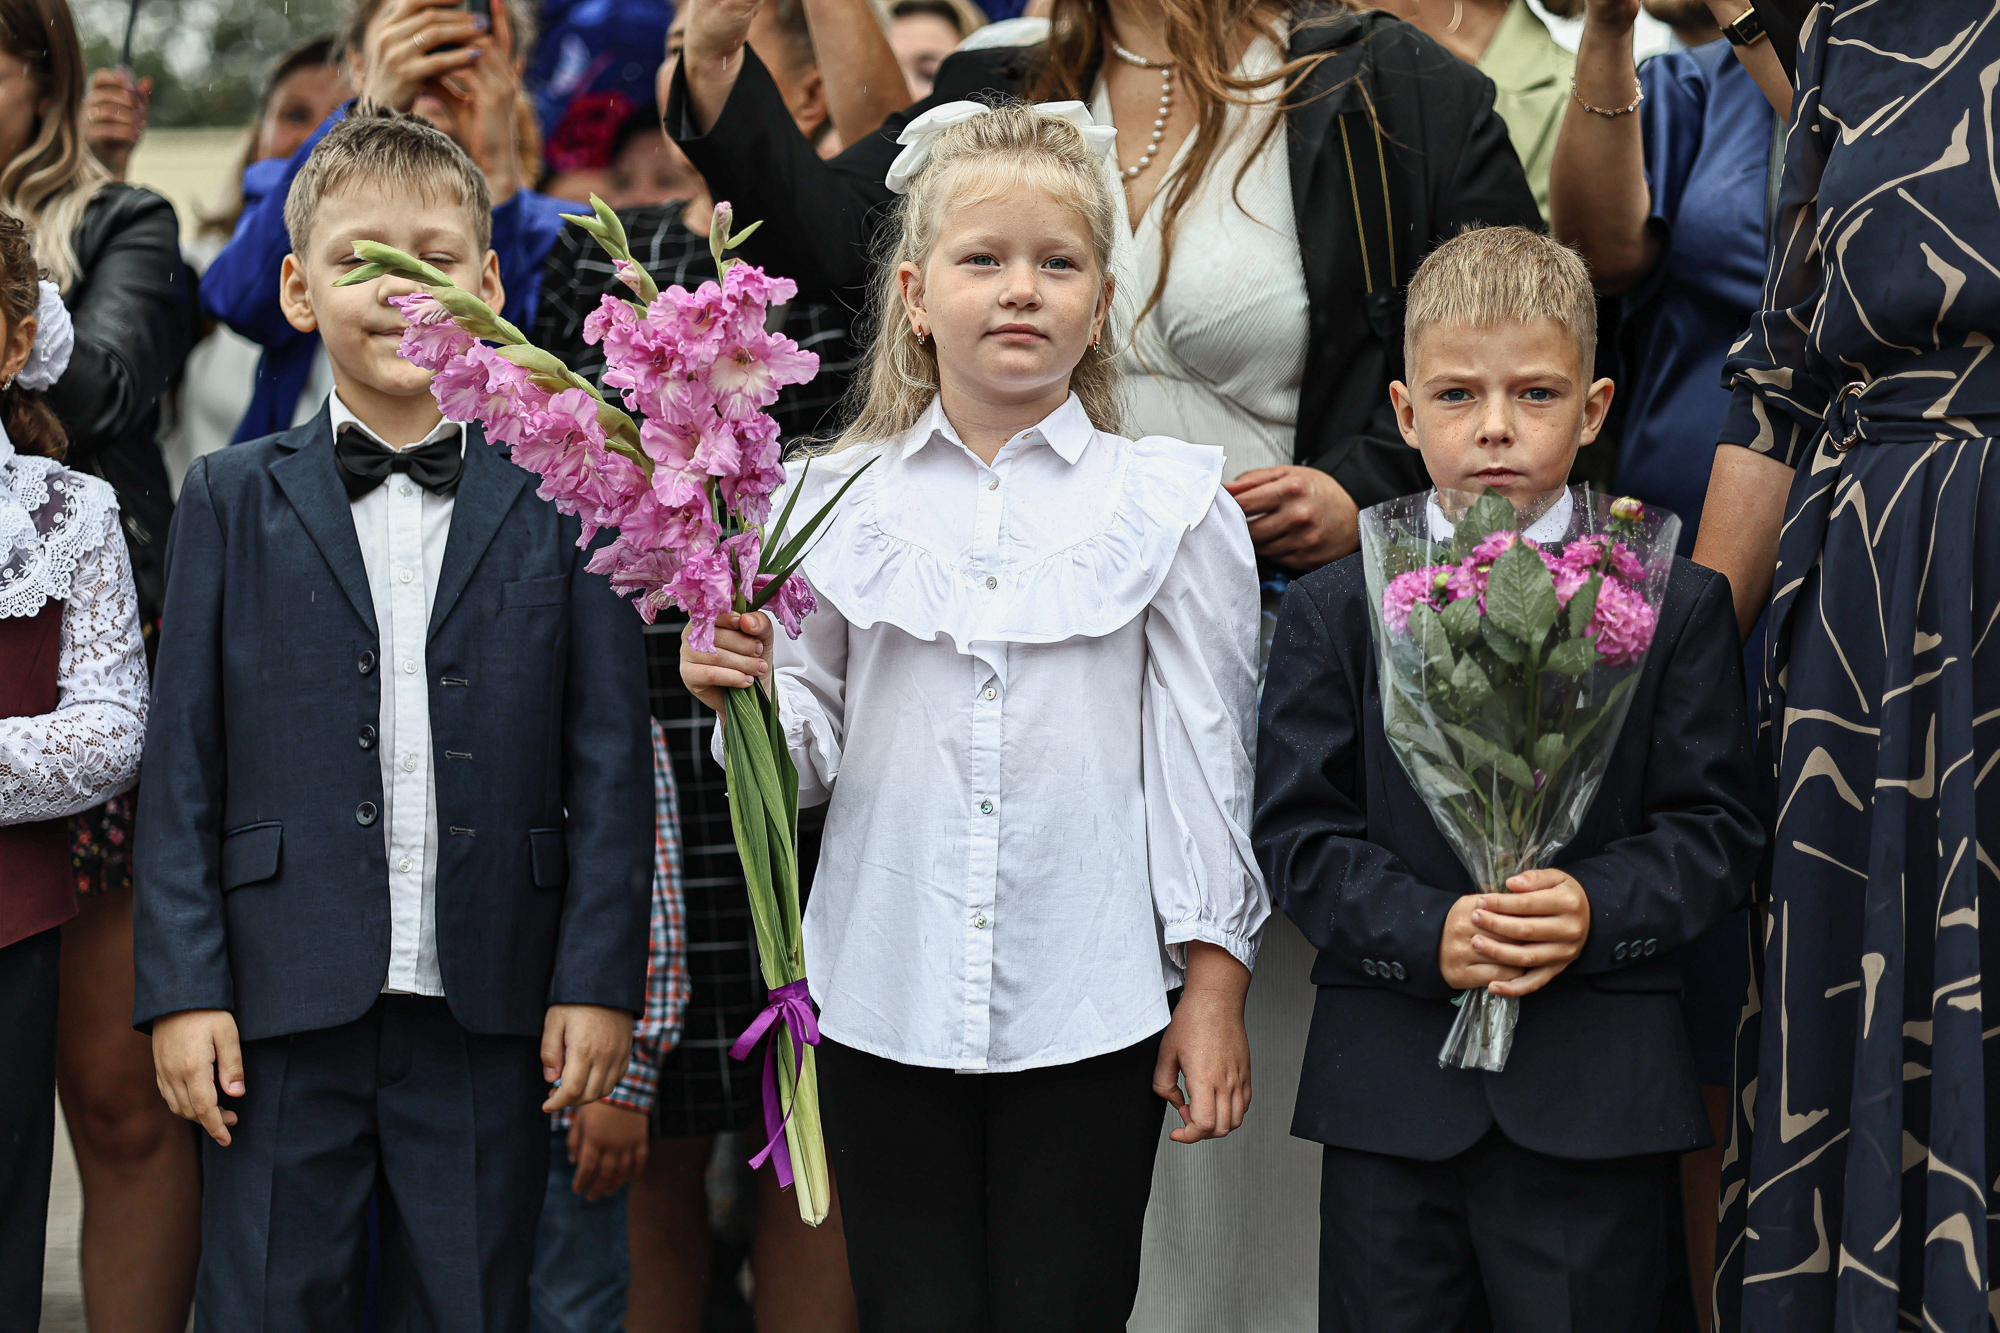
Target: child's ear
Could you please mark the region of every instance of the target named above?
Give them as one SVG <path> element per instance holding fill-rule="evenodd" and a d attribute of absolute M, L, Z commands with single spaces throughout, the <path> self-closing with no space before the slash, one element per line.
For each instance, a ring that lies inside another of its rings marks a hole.
<path fill-rule="evenodd" d="M 1401 381 L 1393 381 L 1389 387 L 1399 431 L 1409 447 L 1421 448 L 1414 422 L 1414 398 L 1408 386 Z"/>
<path fill-rule="evenodd" d="M 1603 378 L 1591 384 L 1586 397 L 1579 446 L 1591 444 L 1599 435 L 1606 419 L 1615 391 L 1615 385 L 1613 379 Z"/>
<path fill-rule="evenodd" d="M 313 306 L 304 264 L 294 252 L 286 256 L 282 263 L 280 277 L 280 305 L 288 323 L 298 331 L 310 333 L 317 330 L 317 318 Z"/>
<path fill-rule="evenodd" d="M 485 255 L 482 269 L 480 296 L 492 310 L 500 311 L 506 300 L 497 252 L 489 248 Z"/>
<path fill-rule="evenodd" d="M 897 275 L 900 295 L 911 327 L 921 334 L 929 331 L 928 318 L 923 306 L 923 292 L 922 271 L 917 265 L 909 261 L 903 261 L 898 266 Z"/>
<path fill-rule="evenodd" d="M 11 381 L 23 368 L 31 353 L 38 326 L 37 319 L 32 315 L 15 323 L 11 328 L 6 342 L 4 361 L 0 361 L 0 380 Z"/>

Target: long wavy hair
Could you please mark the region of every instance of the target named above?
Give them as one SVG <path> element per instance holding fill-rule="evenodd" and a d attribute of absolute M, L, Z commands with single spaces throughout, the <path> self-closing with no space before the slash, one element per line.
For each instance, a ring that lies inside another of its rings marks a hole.
<path fill-rule="evenodd" d="M 1134 323 L 1142 321 L 1161 298 L 1182 212 L 1193 199 L 1221 145 L 1229 107 L 1258 104 L 1275 84 L 1286 100 L 1332 51 L 1286 60 L 1265 76 L 1241 77 L 1234 72 L 1240 46 L 1248 33 L 1292 32 L 1304 24 L 1331 22 L 1335 14 L 1301 20 L 1297 0 L 1153 0 L 1161 16 L 1176 78 L 1175 94 L 1192 102 L 1198 119 L 1187 154 L 1162 183 L 1161 269 Z M 1110 57 L 1111 20 L 1107 0 L 1053 0 L 1051 30 L 1044 54 L 1029 82 L 1029 100 L 1091 100 L 1090 78 Z M 1282 115 L 1268 119 L 1231 190 L 1283 124 Z M 1363 0 L 1331 0 L 1335 7 L 1358 11 L 1374 7 Z"/>
<path fill-rule="evenodd" d="M 87 73 L 75 21 L 66 0 L 0 0 L 0 47 L 27 65 L 44 108 L 26 145 L 0 169 L 0 206 L 27 222 L 32 230 L 35 257 L 52 282 L 67 291 L 78 274 L 72 237 L 89 202 L 112 177 L 84 143 L 79 120 Z"/>
<path fill-rule="evenodd" d="M 931 157 L 894 208 L 878 259 L 869 315 L 871 334 L 862 369 L 850 393 L 854 419 L 831 446 L 836 449 L 891 439 L 914 427 L 939 389 L 936 341 L 919 344 L 902 305 L 898 268 L 905 261 L 922 267 L 932 254 L 947 205 L 986 197 L 1011 183 L 1026 181 L 1072 207 L 1085 220 L 1099 278 L 1108 270 L 1119 223 L 1109 175 L 1076 126 L 1065 119 L 1035 112 L 1025 102 L 1010 100 L 948 128 L 933 143 Z M 1119 431 L 1121 419 L 1113 348 L 1108 344 L 1089 346 L 1071 374 L 1070 385 L 1095 427 L 1108 432 Z"/>

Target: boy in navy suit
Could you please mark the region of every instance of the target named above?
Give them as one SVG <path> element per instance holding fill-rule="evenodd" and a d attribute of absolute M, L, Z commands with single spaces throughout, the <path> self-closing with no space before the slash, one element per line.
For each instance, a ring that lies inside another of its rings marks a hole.
<path fill-rule="evenodd" d="M 380 1221 L 383 1327 L 525 1331 L 536 1222 L 547 1171 L 547 1112 L 601 1098 L 621 1077 L 645 973 L 652 820 L 640 625 L 630 609 L 584 567 L 577 523 L 536 497 L 527 475 L 471 428 L 440 419 L 425 373 L 398 356 L 402 317 L 386 300 L 412 287 L 390 277 L 340 289 L 356 239 L 380 240 L 422 257 L 498 308 L 502 298 L 485 179 L 451 140 L 414 117 L 356 115 L 329 131 L 291 188 L 286 219 L 294 246 L 277 281 L 291 322 L 323 336 L 337 387 L 312 423 L 200 459 L 188 473 L 168 545 L 166 597 L 137 840 L 137 1014 L 152 1031 L 159 1085 L 175 1111 L 207 1129 L 198 1328 L 220 1330 L 358 1328 L 371 1195 Z"/>
<path fill-rule="evenodd" d="M 1544 868 L 1508 880 L 1509 893 L 1478 894 L 1383 737 L 1368 595 L 1358 555 L 1294 582 L 1281 609 L 1263 702 L 1253 840 L 1277 902 L 1320 952 L 1312 977 L 1319 988 L 1292 1133 L 1323 1144 L 1320 1328 L 1339 1333 L 1432 1333 L 1489 1326 L 1501 1333 L 1644 1330 L 1656 1324 L 1666 1278 L 1675 1155 L 1712 1142 L 1681 1017 L 1674 950 L 1744 900 L 1765 835 L 1752 803 L 1751 743 L 1729 587 L 1720 575 L 1676 559 L 1653 642 L 1606 776 L 1577 836 Z M 1596 437 L 1613 394 L 1610 380 L 1592 381 L 1596 309 L 1585 265 L 1559 243 L 1516 227 L 1467 231 L 1434 250 L 1407 287 L 1406 375 L 1391 388 L 1402 431 L 1439 487 L 1474 492 L 1490 486 L 1518 503 L 1563 486 L 1577 448 Z M 1439 1067 L 1457 993 L 1481 986 L 1523 999 L 1510 1059 L 1499 1074 Z M 1559 538 L 1567 524 L 1566 500 L 1527 533 Z M 1450 521 L 1435 510 L 1432 529 L 1447 537 Z"/>

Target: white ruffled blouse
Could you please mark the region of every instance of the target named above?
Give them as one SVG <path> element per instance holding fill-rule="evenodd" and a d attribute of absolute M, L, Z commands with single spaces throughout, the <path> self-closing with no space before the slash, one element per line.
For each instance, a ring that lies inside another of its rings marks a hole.
<path fill-rule="evenodd" d="M 779 635 L 776 660 L 780 709 L 807 805 L 832 800 L 804 930 L 810 988 L 832 1040 L 906 1064 L 998 1073 L 1070 1062 L 1133 1045 L 1167 1025 L 1166 991 L 1180 983 L 1186 941 L 1210 941 L 1250 966 L 1270 906 L 1249 842 L 1256 679 L 1257 574 L 1244 516 L 1220 486 L 1222 451 L 1155 436 L 1134 441 L 1095 430 L 1074 395 L 1060 410 L 1008 442 L 988 467 L 966 448 L 937 403 L 903 438 L 812 460 L 798 512 L 810 515 L 869 457 L 878 459 L 842 500 L 803 567 L 822 605 L 795 642 Z"/>
<path fill-rule="evenodd" d="M 114 492 L 103 480 L 66 469 L 50 459 L 20 455 L 0 429 L 0 619 L 36 615 L 50 599 L 64 601 L 57 666 L 58 704 L 52 713 L 0 719 L 0 825 L 45 820 L 84 811 L 131 787 L 137 778 L 143 744 L 148 682 L 133 579 Z"/>

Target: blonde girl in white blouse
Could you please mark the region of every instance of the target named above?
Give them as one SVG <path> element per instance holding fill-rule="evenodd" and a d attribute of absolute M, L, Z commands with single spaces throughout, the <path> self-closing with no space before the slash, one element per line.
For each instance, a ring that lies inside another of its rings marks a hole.
<path fill-rule="evenodd" d="M 911 136 L 888 179 L 903 198 L 900 245 L 883 273 L 863 404 L 855 423 L 799 483 L 808 510 L 872 458 L 804 565 L 821 605 L 797 640 L 775 639 L 763 615 L 718 630 L 715 654 L 682 653 L 683 680 L 714 708 L 724 689 L 761 681 L 775 690 L 806 802 L 831 800 L 805 931 L 810 991 L 821 1009 L 823 1110 L 862 1326 L 874 1330 L 986 1327 L 1000 1333 L 1123 1328 L 1137 1288 L 1140 1236 L 1165 1101 L 1178 1111 L 1177 1143 L 1222 1137 L 1240 1125 L 1251 1097 L 1242 1003 L 1269 903 L 1248 839 L 1256 680 L 1257 575 L 1245 518 L 1221 486 L 1222 450 L 1161 437 L 1120 437 L 1113 350 L 1103 344 L 1119 208 L 1101 160 L 1111 137 L 1080 103 L 986 107 L 966 102 Z"/>

